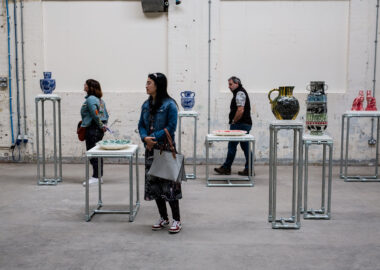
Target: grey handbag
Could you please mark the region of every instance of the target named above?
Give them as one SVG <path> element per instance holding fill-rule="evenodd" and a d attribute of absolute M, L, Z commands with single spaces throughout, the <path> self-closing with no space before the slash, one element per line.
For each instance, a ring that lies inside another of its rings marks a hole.
<path fill-rule="evenodd" d="M 170 151 L 160 150 L 154 149 L 154 155 L 153 162 L 149 171 L 148 170 L 148 175 L 180 183 L 182 180 L 186 181 L 186 176 L 184 166 L 184 155 L 180 154 L 177 154 L 173 145 L 171 137 L 169 133 L 165 127 L 165 132 L 169 143 Z"/>

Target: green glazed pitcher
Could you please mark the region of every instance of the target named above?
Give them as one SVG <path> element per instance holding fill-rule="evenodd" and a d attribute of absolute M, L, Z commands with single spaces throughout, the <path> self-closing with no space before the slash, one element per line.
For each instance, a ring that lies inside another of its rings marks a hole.
<path fill-rule="evenodd" d="M 297 117 L 300 107 L 298 101 L 293 95 L 294 86 L 281 86 L 277 89 L 272 89 L 268 94 L 268 98 L 270 102 L 272 112 L 276 118 L 276 119 L 281 120 L 293 120 Z M 279 91 L 279 95 L 272 100 L 271 95 L 273 91 Z"/>

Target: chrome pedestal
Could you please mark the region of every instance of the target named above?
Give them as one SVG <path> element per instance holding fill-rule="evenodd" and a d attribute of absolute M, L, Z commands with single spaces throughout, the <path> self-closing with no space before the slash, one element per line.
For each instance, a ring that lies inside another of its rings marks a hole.
<path fill-rule="evenodd" d="M 270 123 L 270 133 L 269 166 L 269 210 L 268 221 L 272 223 L 272 229 L 299 229 L 301 225 L 300 221 L 302 198 L 302 178 L 303 156 L 302 138 L 303 134 L 303 123 L 299 121 L 289 120 L 277 120 Z M 279 130 L 293 130 L 293 171 L 292 194 L 292 201 L 291 216 L 288 218 L 277 218 L 276 213 L 276 209 L 277 201 L 276 197 L 277 193 L 277 166 L 278 160 L 277 155 L 278 133 Z M 297 146 L 298 148 L 298 157 L 297 156 Z M 297 164 L 297 157 L 299 162 Z M 298 168 L 298 174 L 296 173 Z"/>
<path fill-rule="evenodd" d="M 342 115 L 341 144 L 340 170 L 340 178 L 344 179 L 345 182 L 380 182 L 378 173 L 379 153 L 379 147 L 380 115 L 380 111 L 348 111 Z M 377 130 L 376 145 L 375 170 L 375 175 L 348 175 L 348 162 L 349 144 L 350 118 L 377 118 Z M 344 140 L 345 122 L 347 122 L 346 129 L 346 140 L 344 145 Z M 344 168 L 344 174 L 343 171 L 343 166 Z M 345 150 L 345 155 L 343 154 Z"/>
<path fill-rule="evenodd" d="M 208 187 L 217 186 L 249 187 L 254 186 L 253 177 L 254 171 L 253 166 L 255 154 L 255 139 L 253 135 L 249 134 L 242 136 L 217 136 L 212 134 L 208 134 L 205 141 L 206 147 L 206 181 Z M 248 142 L 249 146 L 249 156 L 248 165 L 249 163 L 248 170 L 248 176 L 236 177 L 227 176 L 215 177 L 209 177 L 209 146 L 211 142 L 230 142 L 228 141 Z M 230 181 L 243 181 L 248 183 L 233 183 Z M 228 183 L 212 183 L 215 181 L 222 181 Z"/>
<path fill-rule="evenodd" d="M 197 126 L 198 112 L 192 111 L 180 111 L 178 114 L 178 128 L 179 126 L 178 132 L 179 130 L 178 139 L 178 149 L 179 153 L 183 153 L 181 151 L 181 147 L 182 127 L 182 118 L 187 117 L 194 118 L 194 127 L 193 148 L 193 173 L 191 174 L 186 174 L 186 178 L 189 179 L 196 179 L 196 158 L 197 154 L 196 150 L 197 134 Z"/>
<path fill-rule="evenodd" d="M 90 221 L 94 214 L 129 214 L 129 221 L 133 222 L 140 208 L 139 187 L 138 160 L 138 145 L 129 145 L 128 148 L 121 150 L 103 150 L 97 145 L 91 149 L 86 152 L 86 172 L 85 203 L 85 217 L 86 221 Z M 98 203 L 96 208 L 90 212 L 89 205 L 89 159 L 98 157 L 98 175 L 101 176 L 101 158 L 125 158 L 129 160 L 129 210 L 105 210 L 101 209 L 103 205 L 102 198 L 102 185 L 100 180 L 98 183 Z M 137 204 L 133 205 L 133 158 L 135 155 L 136 168 L 135 166 L 136 176 L 136 203 Z"/>
<path fill-rule="evenodd" d="M 305 158 L 304 163 L 305 167 L 304 182 L 304 202 L 303 215 L 304 219 L 331 219 L 331 201 L 332 179 L 332 170 L 333 148 L 333 139 L 327 135 L 317 136 L 307 134 L 303 136 L 303 142 L 305 149 Z M 308 208 L 308 180 L 309 148 L 311 144 L 318 145 L 322 145 L 323 149 L 322 172 L 322 181 L 321 204 L 321 209 L 316 209 Z M 329 148 L 328 179 L 327 196 L 327 212 L 325 207 L 326 193 L 326 149 L 327 145 Z"/>
<path fill-rule="evenodd" d="M 62 182 L 62 159 L 61 136 L 61 99 L 58 95 L 52 94 L 42 94 L 35 97 L 36 123 L 36 129 L 37 171 L 37 185 L 57 185 L 58 182 Z M 47 178 L 46 174 L 46 170 L 45 131 L 45 101 L 52 101 L 53 107 L 53 125 L 54 147 L 54 177 Z M 41 101 L 41 133 L 42 141 L 41 145 L 42 149 L 42 157 L 40 157 L 39 120 L 39 107 L 38 105 Z M 57 109 L 58 111 L 58 142 L 57 139 Z M 41 172 L 40 168 L 42 162 L 42 177 Z M 58 153 L 56 152 L 58 147 Z"/>

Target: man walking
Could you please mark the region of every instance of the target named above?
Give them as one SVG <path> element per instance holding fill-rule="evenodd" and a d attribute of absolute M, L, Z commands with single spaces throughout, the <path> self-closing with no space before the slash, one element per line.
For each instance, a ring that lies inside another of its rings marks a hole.
<path fill-rule="evenodd" d="M 243 87 L 240 79 L 234 76 L 228 79 L 228 84 L 229 88 L 233 94 L 233 97 L 231 101 L 229 117 L 230 130 L 246 130 L 248 135 L 252 127 L 252 120 L 250 115 L 251 109 L 249 97 L 247 92 Z M 231 175 L 231 167 L 234 160 L 239 142 L 230 141 L 228 144 L 228 151 L 226 160 L 222 166 L 218 168 L 213 168 L 217 173 L 225 175 Z M 244 153 L 246 161 L 244 170 L 238 172 L 239 175 L 248 176 L 249 145 L 248 142 L 240 142 L 240 146 Z"/>

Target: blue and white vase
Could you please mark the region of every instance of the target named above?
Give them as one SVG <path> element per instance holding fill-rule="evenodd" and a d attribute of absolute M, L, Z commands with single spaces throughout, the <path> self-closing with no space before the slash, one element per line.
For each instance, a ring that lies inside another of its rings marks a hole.
<path fill-rule="evenodd" d="M 195 103 L 195 98 L 194 100 L 195 94 L 195 92 L 189 91 L 185 91 L 181 92 L 181 104 L 185 111 L 190 111 L 193 107 Z"/>
<path fill-rule="evenodd" d="M 55 79 L 51 79 L 51 72 L 43 72 L 45 78 L 40 80 L 40 85 L 41 89 L 44 93 L 45 94 L 52 94 L 52 93 L 55 89 L 56 84 Z"/>

